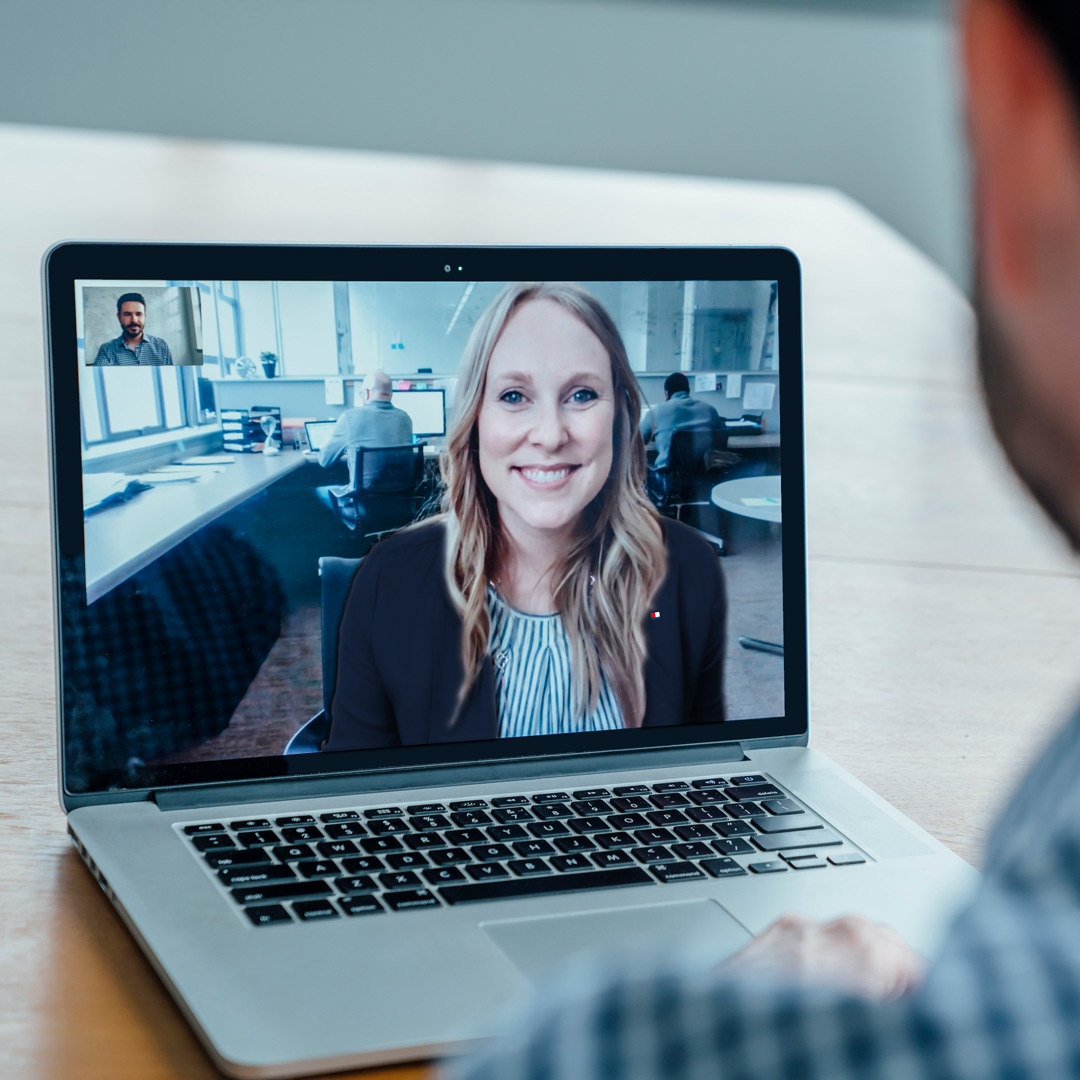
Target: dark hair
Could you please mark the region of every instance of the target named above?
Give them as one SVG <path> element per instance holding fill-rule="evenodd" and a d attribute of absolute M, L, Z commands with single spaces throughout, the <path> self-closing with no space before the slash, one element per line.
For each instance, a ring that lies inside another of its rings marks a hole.
<path fill-rule="evenodd" d="M 1080 23 L 1075 0 L 1014 0 L 1017 7 L 1044 36 L 1061 65 L 1075 96 L 1080 104 Z"/>
<path fill-rule="evenodd" d="M 121 312 L 122 305 L 127 302 L 137 302 L 143 305 L 145 311 L 146 306 L 146 302 L 144 298 L 141 294 L 134 292 L 128 292 L 120 296 L 117 301 L 117 314 Z"/>
<path fill-rule="evenodd" d="M 664 384 L 664 390 L 666 394 L 670 395 L 677 392 L 689 392 L 690 388 L 689 382 L 685 374 L 681 372 L 674 372 L 667 377 Z"/>

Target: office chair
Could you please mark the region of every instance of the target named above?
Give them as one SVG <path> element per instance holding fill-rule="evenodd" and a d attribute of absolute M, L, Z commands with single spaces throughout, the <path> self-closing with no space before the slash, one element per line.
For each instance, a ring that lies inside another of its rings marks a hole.
<path fill-rule="evenodd" d="M 336 685 L 339 633 L 346 603 L 355 576 L 363 560 L 337 557 L 321 557 L 318 563 L 321 588 L 321 648 L 323 707 L 290 738 L 283 752 L 287 755 L 318 752 L 330 731 L 331 705 Z"/>
<path fill-rule="evenodd" d="M 684 429 L 673 431 L 666 467 L 652 470 L 656 480 L 657 496 L 654 500 L 661 514 L 680 520 L 686 507 L 712 507 L 711 494 L 712 486 L 719 481 L 719 476 L 739 459 L 727 451 L 728 433 L 723 429 L 710 428 Z M 720 554 L 726 554 L 726 546 L 723 537 L 697 528 L 715 546 Z"/>

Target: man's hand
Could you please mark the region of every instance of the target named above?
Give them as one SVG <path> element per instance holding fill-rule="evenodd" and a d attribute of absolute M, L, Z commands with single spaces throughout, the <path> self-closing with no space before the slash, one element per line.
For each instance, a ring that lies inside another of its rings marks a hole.
<path fill-rule="evenodd" d="M 924 959 L 913 951 L 892 928 L 850 915 L 825 924 L 797 915 L 789 915 L 780 919 L 721 966 L 721 970 L 750 974 L 757 973 L 781 977 L 808 984 L 815 983 L 836 986 L 870 999 L 893 1000 L 911 992 L 921 982 L 926 966 Z"/>

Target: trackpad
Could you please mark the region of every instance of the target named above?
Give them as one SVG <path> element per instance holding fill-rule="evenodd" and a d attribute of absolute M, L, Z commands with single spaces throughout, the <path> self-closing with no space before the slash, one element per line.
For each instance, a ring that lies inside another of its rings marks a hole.
<path fill-rule="evenodd" d="M 701 899 L 689 901 L 531 918 L 482 922 L 480 927 L 527 977 L 534 980 L 562 962 L 588 954 L 623 954 L 644 949 L 655 950 L 668 946 L 685 951 L 690 946 L 706 967 L 722 961 L 747 943 L 752 935 L 718 904 L 710 900 Z"/>

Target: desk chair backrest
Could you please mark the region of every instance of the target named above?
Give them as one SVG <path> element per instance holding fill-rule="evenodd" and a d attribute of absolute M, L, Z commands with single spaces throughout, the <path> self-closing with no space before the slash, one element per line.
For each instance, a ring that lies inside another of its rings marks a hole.
<path fill-rule="evenodd" d="M 321 643 L 323 707 L 327 717 L 331 715 L 331 705 L 336 685 L 339 634 L 345 606 L 355 576 L 362 562 L 362 558 L 323 557 L 318 560 L 321 589 Z"/>
<path fill-rule="evenodd" d="M 347 458 L 349 469 L 349 494 L 362 500 L 365 494 L 381 496 L 412 494 L 422 480 L 424 443 L 410 444 L 383 447 L 350 446 Z"/>
<path fill-rule="evenodd" d="M 698 428 L 681 428 L 672 433 L 667 466 L 668 471 L 679 475 L 687 481 L 691 481 L 713 468 L 712 457 L 715 453 L 726 451 L 728 436 L 726 429 L 717 429 L 711 426 L 703 426 Z"/>

